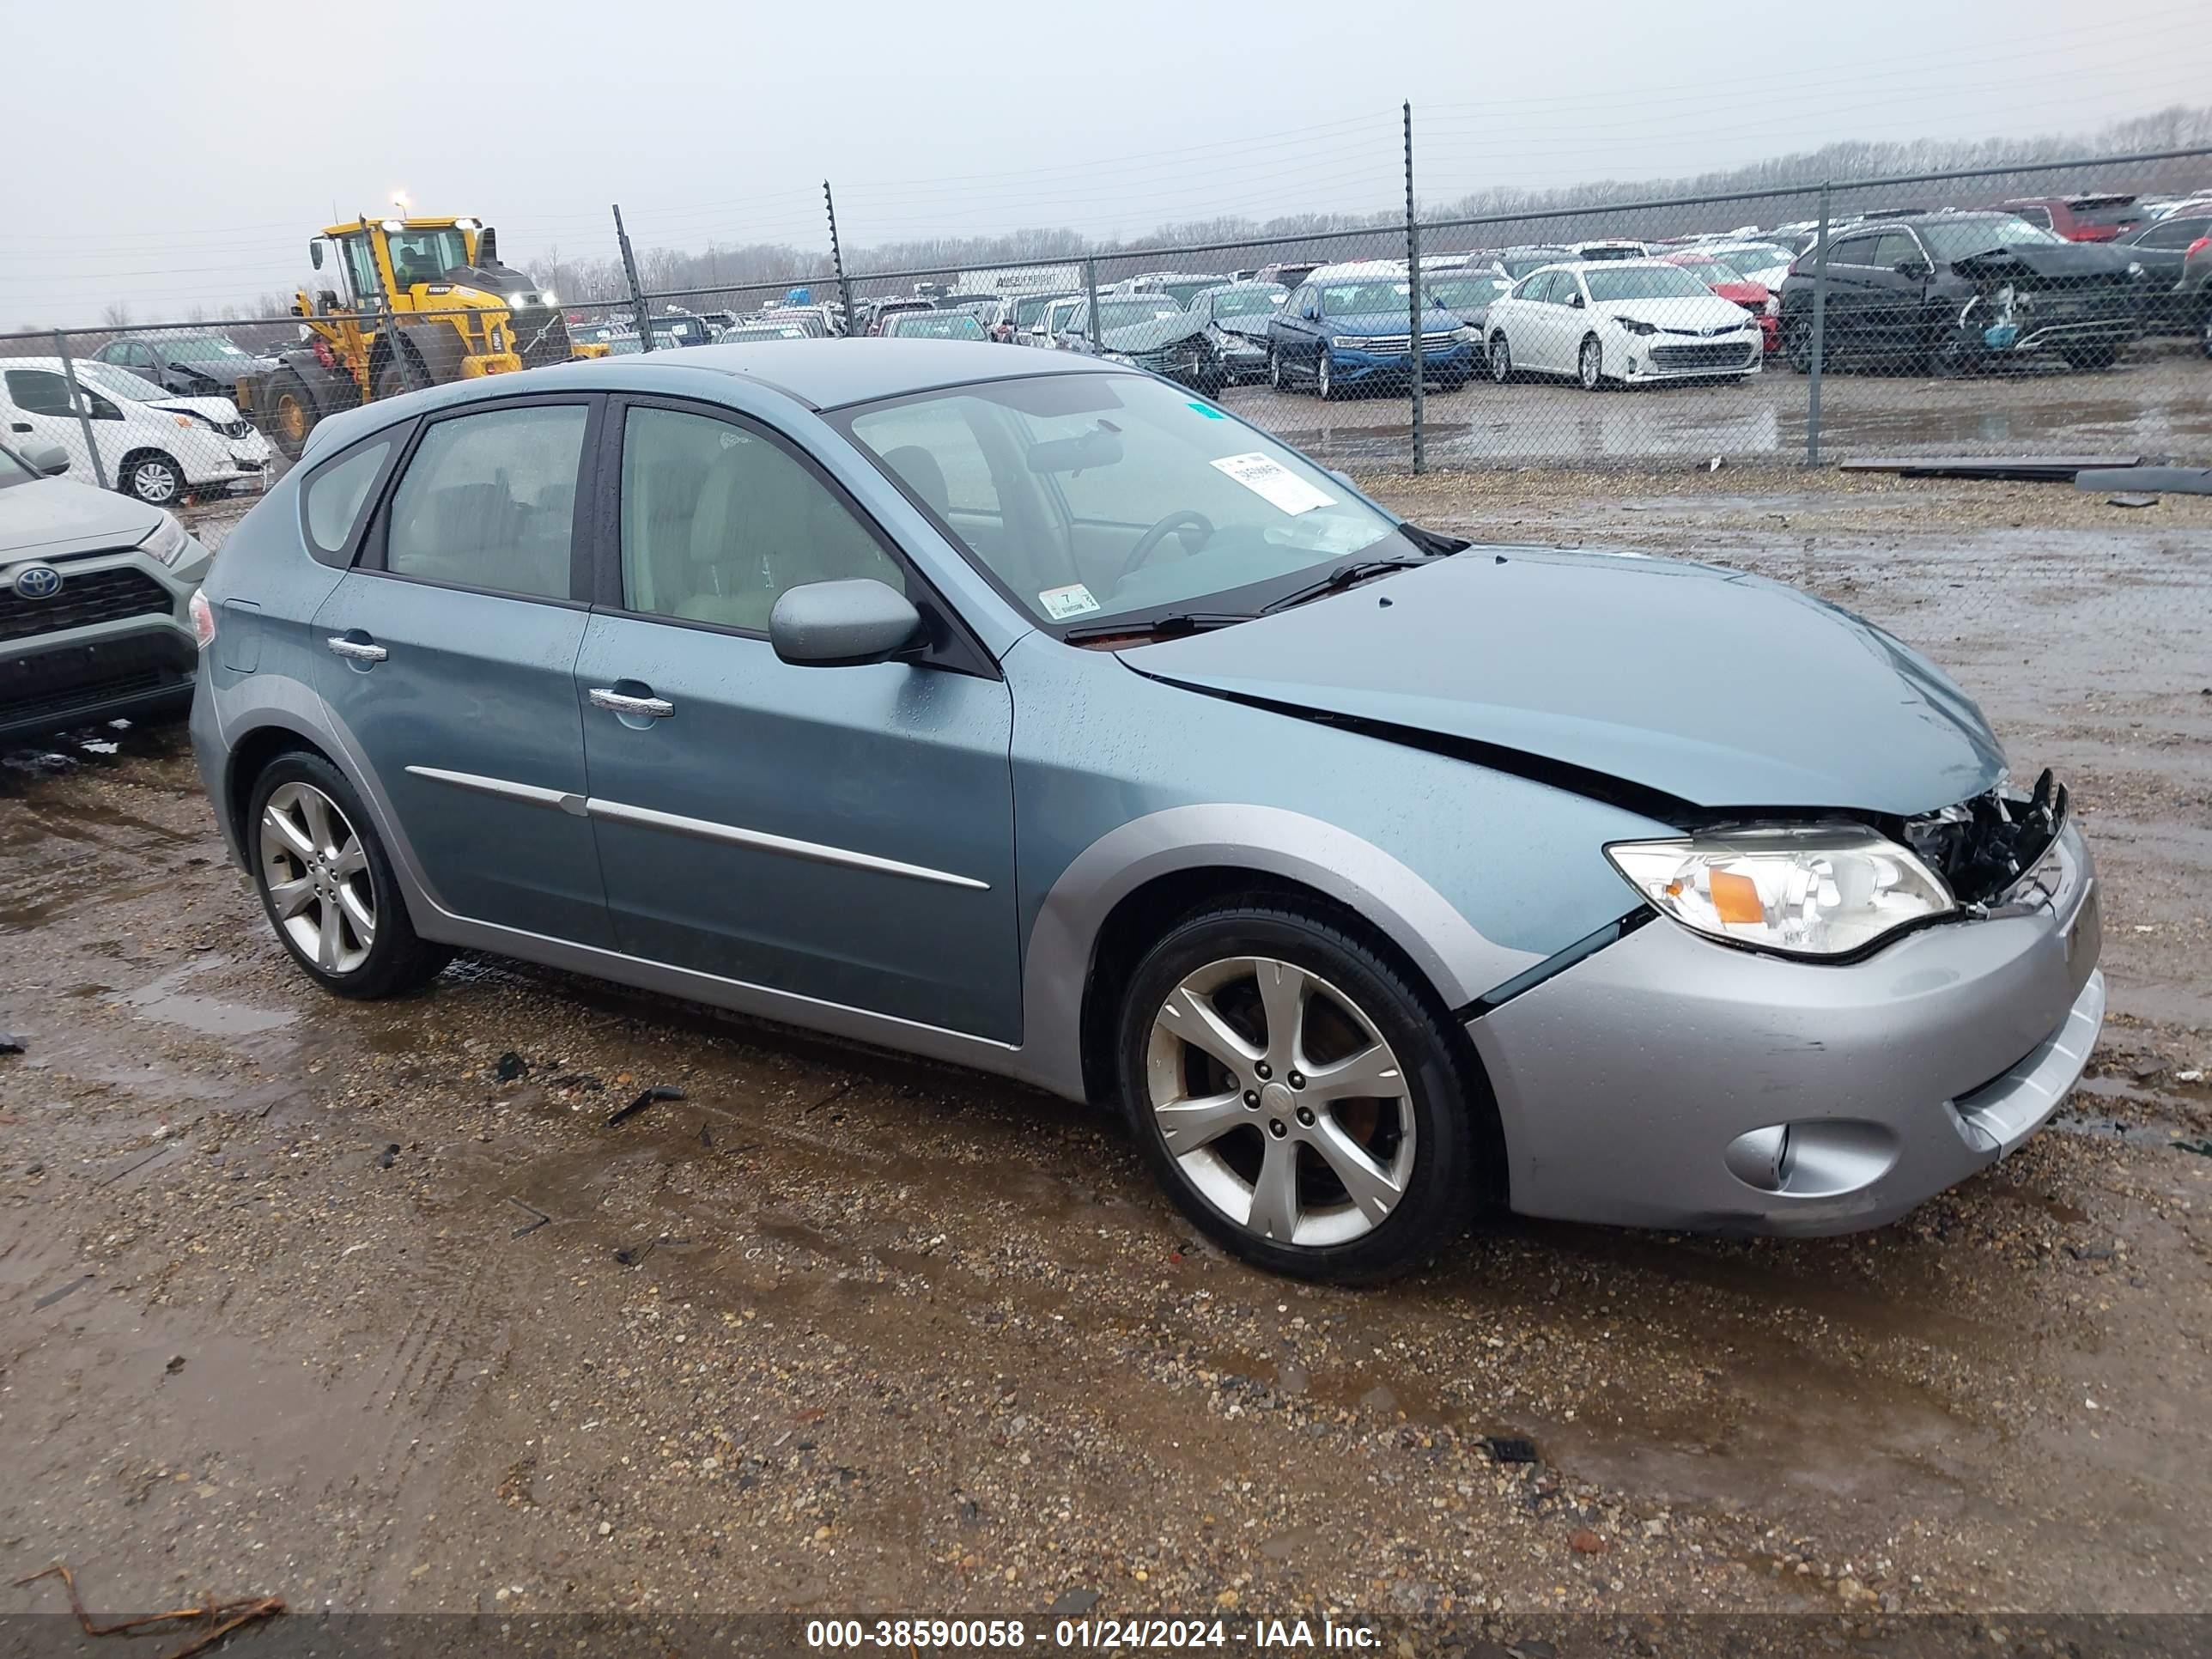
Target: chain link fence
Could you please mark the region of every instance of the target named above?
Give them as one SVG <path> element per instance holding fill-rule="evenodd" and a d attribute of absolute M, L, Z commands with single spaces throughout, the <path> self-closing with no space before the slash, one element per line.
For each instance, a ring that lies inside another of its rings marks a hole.
<path fill-rule="evenodd" d="M 1170 246 L 1113 247 L 1036 261 L 868 270 L 831 258 L 767 282 L 658 291 L 643 287 L 617 211 L 614 291 L 559 299 L 498 262 L 492 234 L 469 220 L 386 222 L 319 238 L 331 254 L 289 316 L 0 334 L 0 402 L 7 441 L 91 482 L 161 503 L 260 488 L 330 414 L 422 386 L 586 356 L 837 335 L 950 337 L 1111 356 L 1174 379 L 1340 465 L 1439 467 L 1636 465 L 1720 455 L 1735 464 L 1960 454 L 2114 454 L 2201 459 L 2212 441 L 2212 148 L 1517 212 Z"/>

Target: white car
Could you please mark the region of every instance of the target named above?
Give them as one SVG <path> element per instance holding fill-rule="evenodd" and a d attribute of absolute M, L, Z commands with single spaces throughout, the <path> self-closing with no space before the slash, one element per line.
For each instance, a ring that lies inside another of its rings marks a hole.
<path fill-rule="evenodd" d="M 1715 294 L 1686 270 L 1662 260 L 1583 262 L 1549 266 L 1530 274 L 1489 306 L 1486 343 L 1492 378 L 1502 384 L 1521 373 L 1572 377 L 1588 390 L 1671 380 L 1751 376 L 1759 371 L 1764 351 L 1758 317 Z"/>
<path fill-rule="evenodd" d="M 81 416 L 59 357 L 21 357 L 0 362 L 0 435 L 22 447 L 59 446 L 70 458 L 70 477 L 88 483 L 97 478 L 151 505 L 168 507 L 189 494 L 264 482 L 272 449 L 265 437 L 243 419 L 229 398 L 173 395 L 153 382 L 113 365 L 79 358 L 71 366 L 85 401 Z M 85 440 L 88 428 L 98 447 L 100 465 L 95 470 Z"/>
<path fill-rule="evenodd" d="M 1051 349 L 1059 348 L 1060 337 L 1085 296 L 1079 294 L 1058 297 L 1048 301 L 1040 319 L 1018 337 L 1024 343 Z"/>
<path fill-rule="evenodd" d="M 1568 252 L 1578 261 L 1589 262 L 1640 259 L 1650 257 L 1651 248 L 1644 242 L 1626 239 L 1598 239 L 1568 244 Z"/>
<path fill-rule="evenodd" d="M 1767 241 L 1753 240 L 1718 240 L 1698 245 L 1697 251 L 1723 261 L 1749 282 L 1760 283 L 1778 294 L 1795 258 L 1789 249 Z"/>

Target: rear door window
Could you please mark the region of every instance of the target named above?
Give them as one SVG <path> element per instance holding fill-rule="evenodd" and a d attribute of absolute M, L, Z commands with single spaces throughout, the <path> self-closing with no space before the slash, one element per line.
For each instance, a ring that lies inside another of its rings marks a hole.
<path fill-rule="evenodd" d="M 303 508 L 310 544 L 319 555 L 336 557 L 346 552 L 368 502 L 373 487 L 391 453 L 395 440 L 386 436 L 324 465 L 310 478 L 303 492 Z"/>
<path fill-rule="evenodd" d="M 384 544 L 384 568 L 394 575 L 528 597 L 565 599 L 573 596 L 572 556 L 578 475 L 590 410 L 580 403 L 501 408 L 438 420 L 424 432 L 392 497 Z"/>

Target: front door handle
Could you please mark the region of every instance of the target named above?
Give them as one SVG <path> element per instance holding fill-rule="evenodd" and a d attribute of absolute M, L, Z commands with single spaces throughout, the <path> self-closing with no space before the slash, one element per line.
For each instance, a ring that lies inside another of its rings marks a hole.
<path fill-rule="evenodd" d="M 659 696 L 627 695 L 611 688 L 592 688 L 588 692 L 589 702 L 595 707 L 625 715 L 657 719 L 671 716 L 675 711 L 673 703 Z"/>
<path fill-rule="evenodd" d="M 327 647 L 336 654 L 352 661 L 372 664 L 385 661 L 388 656 L 387 648 L 369 641 L 343 635 L 330 636 L 326 641 Z"/>

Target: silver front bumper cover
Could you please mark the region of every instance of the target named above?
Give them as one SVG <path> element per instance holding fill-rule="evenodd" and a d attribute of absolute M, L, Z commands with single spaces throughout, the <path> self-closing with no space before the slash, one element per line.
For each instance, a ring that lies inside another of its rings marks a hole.
<path fill-rule="evenodd" d="M 1467 1024 L 1488 1071 L 1504 1123 L 1512 1208 L 1523 1213 L 1598 1223 L 1722 1231 L 1820 1234 L 1883 1225 L 2016 1148 L 2056 1110 L 2085 1066 L 2105 1009 L 2094 866 L 2072 825 L 2056 847 L 2057 872 L 2045 897 L 2003 914 L 1921 928 L 1856 963 L 1828 964 L 1779 959 L 1726 946 L 1658 918 Z M 1825 1141 L 1846 1155 L 1808 1160 L 1808 1180 L 1765 1190 L 1730 1170 L 1726 1151 L 1740 1138 L 1787 1122 L 1809 1148 Z"/>

